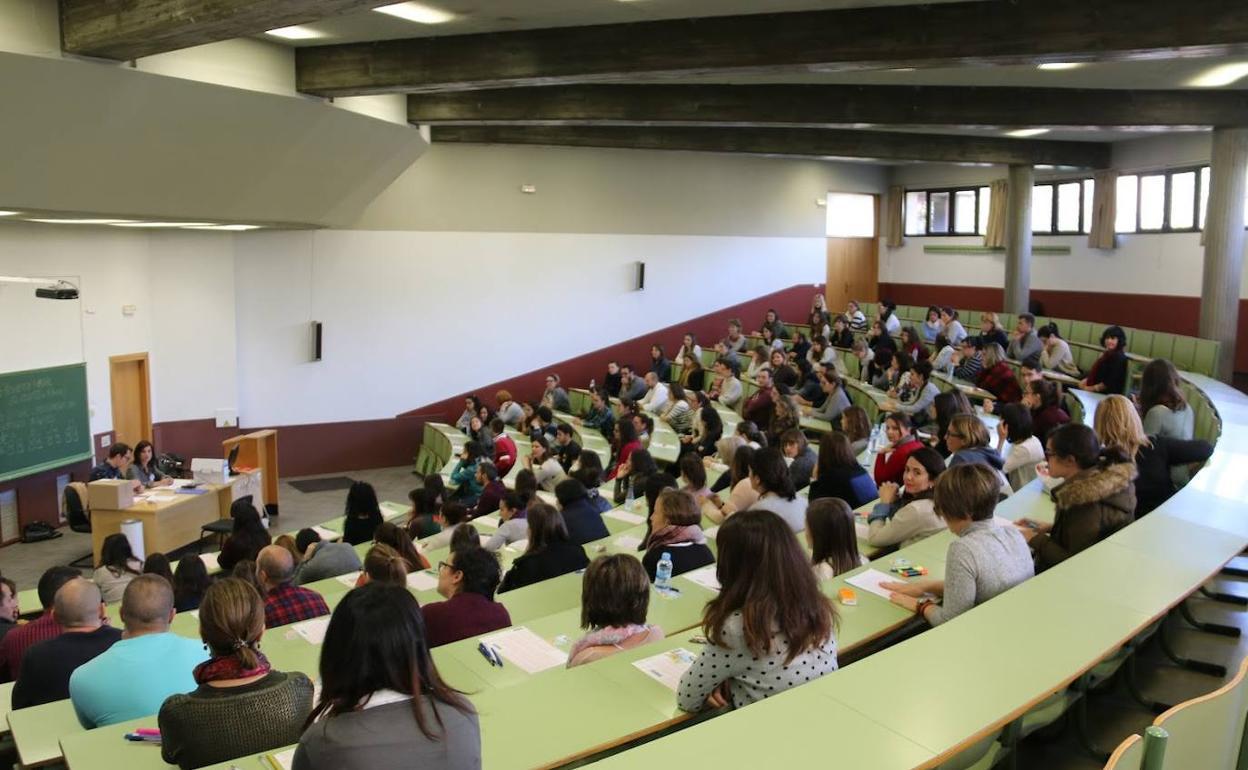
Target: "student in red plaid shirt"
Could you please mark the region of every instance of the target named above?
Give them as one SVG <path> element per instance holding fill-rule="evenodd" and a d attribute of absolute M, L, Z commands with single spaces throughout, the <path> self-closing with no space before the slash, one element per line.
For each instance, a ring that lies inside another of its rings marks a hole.
<path fill-rule="evenodd" d="M 269 629 L 307 619 L 329 614 L 329 610 L 321 595 L 311 590 L 293 585 L 294 563 L 290 552 L 279 546 L 268 546 L 260 551 L 257 561 L 258 579 L 265 588 L 265 626 Z"/>

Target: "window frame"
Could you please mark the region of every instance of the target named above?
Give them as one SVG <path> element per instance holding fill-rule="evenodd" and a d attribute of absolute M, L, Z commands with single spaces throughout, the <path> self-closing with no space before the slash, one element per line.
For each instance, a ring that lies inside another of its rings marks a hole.
<path fill-rule="evenodd" d="M 1033 236 L 1074 236 L 1085 235 L 1090 232 L 1090 221 L 1085 221 L 1087 188 L 1086 182 L 1094 181 L 1092 175 L 1067 178 L 1054 179 L 1033 183 L 1033 201 L 1034 199 L 1034 189 L 1038 187 L 1052 187 L 1052 204 L 1050 214 L 1049 230 L 1032 230 Z M 1060 187 L 1070 184 L 1078 184 L 1079 203 L 1078 208 L 1078 230 L 1062 230 L 1058 229 L 1060 206 Z"/>
<path fill-rule="evenodd" d="M 985 234 L 980 231 L 980 215 L 982 203 L 980 190 L 989 185 L 978 184 L 971 186 L 960 186 L 905 189 L 903 199 L 913 193 L 923 193 L 925 203 L 924 232 L 920 233 L 903 232 L 904 237 L 981 237 Z M 957 193 L 968 193 L 974 194 L 974 232 L 956 232 L 957 202 Z M 948 212 L 949 231 L 945 232 L 935 232 L 931 230 L 933 209 L 930 198 L 931 194 L 943 194 L 948 194 L 949 205 Z M 905 212 L 903 208 L 903 223 L 905 220 Z"/>

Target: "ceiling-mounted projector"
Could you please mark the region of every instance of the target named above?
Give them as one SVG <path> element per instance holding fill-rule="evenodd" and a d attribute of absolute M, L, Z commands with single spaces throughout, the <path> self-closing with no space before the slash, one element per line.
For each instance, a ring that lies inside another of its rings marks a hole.
<path fill-rule="evenodd" d="M 65 280 L 21 277 L 0 276 L 0 283 L 36 284 L 35 294 L 37 298 L 60 300 L 75 300 L 79 298 L 79 289 Z"/>

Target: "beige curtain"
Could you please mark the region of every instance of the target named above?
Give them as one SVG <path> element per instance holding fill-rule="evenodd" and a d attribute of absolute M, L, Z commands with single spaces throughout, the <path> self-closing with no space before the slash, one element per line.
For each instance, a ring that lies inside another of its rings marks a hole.
<path fill-rule="evenodd" d="M 990 188 L 989 215 L 984 240 L 985 247 L 994 248 L 1004 248 L 1006 244 L 1006 231 L 1008 196 L 1009 188 L 1006 180 L 996 180 L 991 183 Z"/>
<path fill-rule="evenodd" d="M 897 248 L 903 245 L 904 226 L 903 228 L 904 216 L 903 210 L 905 194 L 904 187 L 900 186 L 889 186 L 885 202 L 883 229 L 886 247 Z"/>
<path fill-rule="evenodd" d="M 1097 172 L 1094 176 L 1094 197 L 1088 241 L 1089 247 L 1098 249 L 1111 250 L 1116 248 L 1116 187 L 1119 172 L 1112 170 Z"/>

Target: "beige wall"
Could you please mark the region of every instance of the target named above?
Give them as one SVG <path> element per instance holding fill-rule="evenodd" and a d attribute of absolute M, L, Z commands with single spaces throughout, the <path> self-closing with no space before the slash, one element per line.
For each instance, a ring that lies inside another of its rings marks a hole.
<path fill-rule="evenodd" d="M 621 234 L 681 234 L 739 236 L 823 237 L 826 211 L 815 202 L 829 191 L 881 192 L 884 182 L 884 167 L 862 164 L 658 151 L 432 144 L 418 162 L 405 172 L 366 209 L 351 228 L 377 230 L 616 233 Z M 522 194 L 520 186 L 535 184 L 536 194 Z"/>

